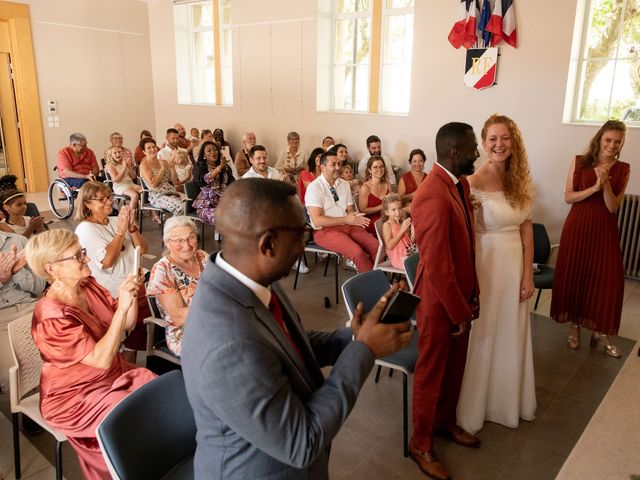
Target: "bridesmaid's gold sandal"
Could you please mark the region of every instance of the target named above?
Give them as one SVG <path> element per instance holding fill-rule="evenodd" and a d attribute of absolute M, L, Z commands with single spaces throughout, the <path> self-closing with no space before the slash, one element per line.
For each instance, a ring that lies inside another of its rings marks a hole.
<path fill-rule="evenodd" d="M 605 353 L 610 356 L 616 358 L 620 358 L 621 354 L 617 346 L 610 343 L 608 336 L 597 332 L 593 332 L 590 341 L 590 346 L 595 349 L 599 343 L 603 345 L 605 350 Z"/>
<path fill-rule="evenodd" d="M 568 347 L 574 350 L 580 348 L 580 325 L 576 324 L 572 324 L 571 327 L 570 334 L 567 339 L 567 343 Z"/>

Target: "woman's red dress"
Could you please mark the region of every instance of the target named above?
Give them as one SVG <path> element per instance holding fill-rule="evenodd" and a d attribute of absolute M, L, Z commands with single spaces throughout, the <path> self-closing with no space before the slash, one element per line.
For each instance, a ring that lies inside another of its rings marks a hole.
<path fill-rule="evenodd" d="M 375 226 L 375 222 L 381 218 L 381 211 L 365 215 L 370 220 L 370 224 L 366 227 L 366 231 L 370 233 L 375 236 L 376 235 Z M 379 198 L 371 193 L 369 193 L 367 206 L 368 208 L 375 207 L 382 205 L 382 199 Z"/>
<path fill-rule="evenodd" d="M 32 336 L 44 362 L 40 382 L 40 409 L 45 420 L 53 427 L 64 433 L 77 453 L 84 476 L 88 479 L 107 479 L 111 478 L 102 457 L 96 437 L 96 427 L 111 409 L 131 392 L 157 376 L 148 370 L 127 363 L 118 352 L 109 368 L 101 369 L 82 364 L 81 360 L 92 351 L 98 341 L 106 334 L 117 307 L 117 303 L 106 289 L 99 285 L 92 276 L 81 282 L 90 313 L 76 307 L 45 296 L 37 302 L 33 315 Z"/>
<path fill-rule="evenodd" d="M 610 213 L 605 204 L 602 189 L 584 200 L 573 204 L 563 227 L 553 284 L 551 308 L 550 313 L 552 318 L 561 323 L 568 322 L 579 324 L 588 329 L 609 335 L 616 335 L 620 324 L 624 287 L 624 271 L 618 230 L 616 213 Z M 576 166 L 573 178 L 573 191 L 585 190 L 596 183 L 596 175 L 593 168 L 578 168 L 580 159 L 576 159 Z M 610 181 L 613 193 L 617 196 L 624 187 L 630 168 L 628 163 L 616 161 L 610 170 Z"/>

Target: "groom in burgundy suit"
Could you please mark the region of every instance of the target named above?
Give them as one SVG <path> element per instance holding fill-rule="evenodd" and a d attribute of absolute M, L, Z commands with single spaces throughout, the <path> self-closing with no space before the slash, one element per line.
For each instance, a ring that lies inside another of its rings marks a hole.
<path fill-rule="evenodd" d="M 470 125 L 454 122 L 442 126 L 436 136 L 437 163 L 417 191 L 412 204 L 413 221 L 420 258 L 417 270 L 415 292 L 422 300 L 418 308 L 417 320 L 419 335 L 418 346 L 419 354 L 415 370 L 413 396 L 413 435 L 409 447 L 410 455 L 425 475 L 435 479 L 449 479 L 449 473 L 439 461 L 433 449 L 433 433 L 440 434 L 461 445 L 479 448 L 480 440 L 456 425 L 456 411 L 466 359 L 471 321 L 479 314 L 479 291 L 475 268 L 473 213 L 469 198 L 469 184 L 464 176 L 473 173 L 478 154 L 476 137 Z"/>

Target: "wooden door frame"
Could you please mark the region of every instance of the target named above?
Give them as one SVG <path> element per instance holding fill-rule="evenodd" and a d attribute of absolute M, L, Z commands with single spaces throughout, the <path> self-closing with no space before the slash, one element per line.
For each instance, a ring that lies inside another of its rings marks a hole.
<path fill-rule="evenodd" d="M 46 191 L 48 186 L 48 171 L 38 88 L 30 22 L 29 5 L 0 1 L 0 22 L 7 23 L 9 38 L 9 47 L 14 75 L 13 79 L 18 117 L 20 121 L 20 139 L 22 150 L 26 190 L 30 192 Z"/>

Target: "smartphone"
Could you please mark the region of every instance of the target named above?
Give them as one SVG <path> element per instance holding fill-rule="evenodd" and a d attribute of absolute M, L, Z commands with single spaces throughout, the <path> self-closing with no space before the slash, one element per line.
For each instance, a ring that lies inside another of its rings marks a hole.
<path fill-rule="evenodd" d="M 382 315 L 380 322 L 383 323 L 402 323 L 410 320 L 420 302 L 420 297 L 404 290 L 399 290 L 390 300 Z"/>
<path fill-rule="evenodd" d="M 134 249 L 134 266 L 133 271 L 134 275 L 138 276 L 140 270 L 141 264 L 141 251 L 140 246 L 136 246 Z"/>

